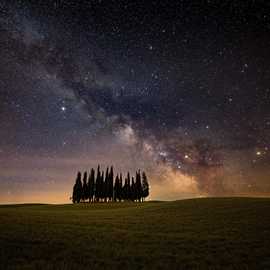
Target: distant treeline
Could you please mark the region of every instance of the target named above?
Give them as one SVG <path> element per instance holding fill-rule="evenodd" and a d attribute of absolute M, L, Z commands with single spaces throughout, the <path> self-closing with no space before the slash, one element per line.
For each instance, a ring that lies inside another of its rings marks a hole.
<path fill-rule="evenodd" d="M 136 172 L 135 178 L 128 173 L 123 182 L 122 173 L 116 175 L 114 179 L 114 174 L 113 167 L 107 168 L 104 176 L 104 171 L 100 172 L 100 166 L 97 167 L 97 172 L 92 168 L 89 174 L 85 171 L 82 178 L 82 172 L 78 172 L 77 175 L 75 184 L 73 188 L 73 192 L 72 199 L 73 203 L 88 202 L 102 202 L 117 201 L 119 202 L 128 200 L 142 202 L 149 194 L 149 185 L 147 177 L 144 171 L 141 175 L 140 170 Z"/>

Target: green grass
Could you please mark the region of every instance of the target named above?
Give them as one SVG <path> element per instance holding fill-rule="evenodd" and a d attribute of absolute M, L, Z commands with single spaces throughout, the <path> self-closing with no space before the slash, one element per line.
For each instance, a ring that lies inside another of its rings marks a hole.
<path fill-rule="evenodd" d="M 232 198 L 211 198 L 207 199 L 198 199 L 170 202 L 149 202 L 141 204 L 132 203 L 64 205 L 16 205 L 0 207 L 0 269 L 163 269 L 270 269 L 270 199 Z"/>

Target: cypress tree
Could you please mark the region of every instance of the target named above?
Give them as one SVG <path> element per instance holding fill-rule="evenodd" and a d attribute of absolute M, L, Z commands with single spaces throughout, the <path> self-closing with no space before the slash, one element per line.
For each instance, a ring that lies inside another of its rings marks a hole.
<path fill-rule="evenodd" d="M 142 175 L 142 195 L 143 199 L 144 199 L 149 196 L 149 185 L 147 177 L 145 172 L 143 172 Z"/>
<path fill-rule="evenodd" d="M 75 184 L 73 185 L 72 200 L 73 203 L 77 203 L 77 180 L 79 176 L 79 172 L 77 175 L 76 181 L 75 179 Z"/>
<path fill-rule="evenodd" d="M 118 173 L 115 179 L 114 188 L 114 196 L 113 200 L 115 201 L 120 200 L 119 187 L 119 180 Z"/>
<path fill-rule="evenodd" d="M 130 190 L 130 200 L 134 201 L 135 199 L 136 201 L 136 186 L 134 181 L 134 177 L 132 177 L 132 180 Z"/>
<path fill-rule="evenodd" d="M 136 172 L 135 177 L 131 176 L 128 171 L 123 185 L 122 173 L 117 174 L 115 180 L 114 177 L 113 166 L 107 167 L 105 173 L 100 171 L 100 165 L 98 165 L 96 177 L 95 179 L 95 170 L 92 168 L 89 175 L 85 171 L 82 178 L 82 173 L 78 171 L 76 181 L 73 187 L 73 191 L 72 198 L 73 203 L 80 203 L 81 201 L 85 202 L 87 200 L 92 201 L 117 201 L 121 202 L 123 200 L 140 201 L 138 202 L 144 201 L 145 198 L 149 196 L 149 185 L 147 177 L 144 171 L 141 176 L 140 170 Z M 88 182 L 87 179 L 87 174 L 88 176 Z"/>
<path fill-rule="evenodd" d="M 82 200 L 84 201 L 88 199 L 88 192 L 87 177 L 87 172 L 84 172 L 83 179 L 82 194 Z"/>
<path fill-rule="evenodd" d="M 101 192 L 101 179 L 100 166 L 98 165 L 97 171 L 96 182 L 95 197 L 96 201 L 99 201 L 100 200 Z"/>
<path fill-rule="evenodd" d="M 122 173 L 120 173 L 119 184 L 119 197 L 120 203 L 123 199 L 123 184 Z"/>
<path fill-rule="evenodd" d="M 114 196 L 113 192 L 114 193 L 113 187 L 114 189 L 114 182 L 113 184 L 114 177 L 113 166 L 111 166 L 109 176 L 109 189 L 108 187 L 109 195 L 108 193 L 109 197 L 109 200 L 112 201 Z"/>
<path fill-rule="evenodd" d="M 89 202 L 92 201 L 93 201 L 93 199 L 95 192 L 95 172 L 93 168 L 92 168 L 89 176 L 88 183 L 88 188 Z"/>
<path fill-rule="evenodd" d="M 81 172 L 78 172 L 75 184 L 73 188 L 73 192 L 72 199 L 73 203 L 80 203 L 80 201 L 82 198 L 82 193 L 83 193 L 81 178 Z"/>
<path fill-rule="evenodd" d="M 135 186 L 137 187 L 135 187 L 136 193 L 136 200 L 141 201 L 142 195 L 142 189 L 141 176 L 140 169 L 137 173 L 136 171 L 136 182 Z"/>
<path fill-rule="evenodd" d="M 109 184 L 109 170 L 107 166 L 105 177 L 104 190 L 105 195 L 104 193 L 105 200 L 106 202 L 109 197 L 109 187 L 110 189 Z"/>
<path fill-rule="evenodd" d="M 122 197 L 124 201 L 128 199 L 128 182 L 127 178 L 125 178 L 124 187 L 123 185 L 122 192 Z"/>
<path fill-rule="evenodd" d="M 101 176 L 100 185 L 101 195 L 100 196 L 102 200 L 105 198 L 105 192 L 106 188 L 104 182 L 104 172 L 103 170 Z"/>
<path fill-rule="evenodd" d="M 130 200 L 131 200 L 131 185 L 130 174 L 128 171 L 127 178 L 127 185 L 126 196 L 127 198 L 125 199 Z"/>

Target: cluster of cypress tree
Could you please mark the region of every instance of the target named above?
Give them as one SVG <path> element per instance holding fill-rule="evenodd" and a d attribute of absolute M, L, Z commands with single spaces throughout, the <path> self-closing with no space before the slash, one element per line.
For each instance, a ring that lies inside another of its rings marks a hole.
<path fill-rule="evenodd" d="M 100 171 L 100 166 L 97 167 L 97 172 L 92 168 L 89 175 L 85 171 L 82 177 L 82 172 L 78 172 L 75 184 L 73 190 L 72 199 L 73 203 L 87 202 L 104 202 L 117 201 L 119 202 L 128 200 L 142 202 L 149 194 L 149 185 L 147 177 L 144 171 L 141 175 L 140 169 L 136 174 L 135 179 L 133 176 L 131 177 L 129 171 L 123 182 L 122 173 L 116 175 L 114 179 L 114 174 L 113 167 L 107 168 L 105 173 Z"/>

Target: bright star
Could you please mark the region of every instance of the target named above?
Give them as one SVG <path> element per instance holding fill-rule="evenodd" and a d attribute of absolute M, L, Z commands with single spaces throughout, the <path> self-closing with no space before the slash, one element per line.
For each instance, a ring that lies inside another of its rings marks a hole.
<path fill-rule="evenodd" d="M 257 156 L 261 156 L 262 152 L 261 154 L 261 151 L 257 151 L 256 154 Z"/>
<path fill-rule="evenodd" d="M 167 153 L 163 151 L 162 151 L 158 153 L 160 154 L 158 155 L 165 157 L 167 156 Z"/>

